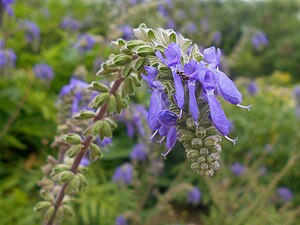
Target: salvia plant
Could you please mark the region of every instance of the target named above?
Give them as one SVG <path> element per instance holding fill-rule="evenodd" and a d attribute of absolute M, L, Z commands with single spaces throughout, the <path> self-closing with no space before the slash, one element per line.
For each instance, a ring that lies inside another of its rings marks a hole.
<path fill-rule="evenodd" d="M 117 126 L 116 122 L 118 114 L 128 107 L 129 97 L 134 95 L 143 80 L 147 82 L 151 91 L 147 122 L 153 133 L 149 139 L 157 141 L 165 145 L 167 150 L 161 154 L 166 159 L 178 140 L 183 144 L 187 157 L 191 162 L 191 169 L 202 176 L 212 176 L 220 167 L 220 157 L 222 136 L 235 144 L 236 139 L 229 137 L 231 125 L 224 112 L 218 99 L 218 95 L 230 103 L 249 110 L 250 106 L 241 105 L 242 95 L 230 78 L 218 68 L 222 51 L 213 47 L 207 48 L 201 53 L 198 46 L 174 31 L 161 29 L 154 30 L 143 24 L 133 31 L 136 39 L 127 41 L 121 39 L 111 42 L 116 51 L 102 65 L 97 74 L 101 80 L 103 78 L 113 80 L 111 84 L 95 81 L 88 85 L 84 82 L 76 78 L 72 79 L 70 84 L 63 89 L 57 106 L 67 110 L 60 110 L 59 120 L 58 135 L 53 145 L 59 149 L 59 155 L 57 159 L 49 156 L 47 165 L 43 168 L 44 178 L 40 181 L 42 201 L 35 206 L 35 210 L 43 212 L 45 225 L 59 224 L 63 218 L 74 214 L 70 203 L 74 195 L 83 190 L 88 186 L 84 173 L 87 163 L 81 163 L 86 158 L 92 161 L 102 156 L 103 147 L 99 147 L 98 141 L 113 137 L 113 131 Z M 125 183 L 131 181 L 130 172 L 132 165 L 124 164 L 116 173 L 113 179 L 118 180 L 123 179 Z M 143 160 L 143 146 L 138 144 L 131 156 L 137 160 Z M 194 189 L 194 194 L 200 198 L 201 193 Z M 139 122 L 135 120 L 137 127 Z"/>

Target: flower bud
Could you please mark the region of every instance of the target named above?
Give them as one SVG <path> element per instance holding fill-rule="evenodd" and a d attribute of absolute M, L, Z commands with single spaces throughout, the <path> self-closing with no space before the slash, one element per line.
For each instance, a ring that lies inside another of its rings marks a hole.
<path fill-rule="evenodd" d="M 71 180 L 66 189 L 66 193 L 69 194 L 73 194 L 77 193 L 80 189 L 80 178 L 77 173 L 72 180 Z"/>
<path fill-rule="evenodd" d="M 113 129 L 117 128 L 117 124 L 111 119 L 107 117 L 107 118 L 104 119 L 106 123 L 107 122 L 110 126 L 112 130 Z"/>
<path fill-rule="evenodd" d="M 203 142 L 202 139 L 198 138 L 195 138 L 191 140 L 191 145 L 195 148 L 201 148 L 203 146 Z"/>
<path fill-rule="evenodd" d="M 143 68 L 147 60 L 146 58 L 139 58 L 136 62 L 134 67 L 136 71 L 138 71 Z"/>
<path fill-rule="evenodd" d="M 102 157 L 103 155 L 100 149 L 97 144 L 92 143 L 90 147 L 90 158 L 91 160 L 95 160 Z"/>
<path fill-rule="evenodd" d="M 197 159 L 199 156 L 199 151 L 198 150 L 190 149 L 192 150 L 187 150 L 187 157 L 193 162 L 197 161 Z"/>
<path fill-rule="evenodd" d="M 84 174 L 82 174 L 78 173 L 80 174 L 75 175 L 79 177 L 80 183 L 80 188 L 79 186 L 80 190 L 81 191 L 87 188 L 88 187 L 88 183 L 86 179 L 83 175 Z"/>
<path fill-rule="evenodd" d="M 44 221 L 48 222 L 51 218 L 55 210 L 54 206 L 50 206 L 47 210 L 44 215 Z"/>
<path fill-rule="evenodd" d="M 217 145 L 217 144 L 221 142 L 221 140 L 222 140 L 220 136 L 216 135 L 212 136 L 210 136 L 204 139 L 204 146 L 209 147 L 213 147 Z"/>
<path fill-rule="evenodd" d="M 43 188 L 40 192 L 41 197 L 45 200 L 50 202 L 51 201 L 55 198 L 54 197 L 52 193 L 46 190 L 43 190 Z"/>
<path fill-rule="evenodd" d="M 64 204 L 62 207 L 64 211 L 64 213 L 67 217 L 68 216 L 74 217 L 75 216 L 74 209 L 69 205 Z"/>
<path fill-rule="evenodd" d="M 152 47 L 148 46 L 142 46 L 140 47 L 139 47 L 137 51 L 137 55 L 141 57 L 146 57 L 150 56 L 155 55 L 155 51 Z"/>
<path fill-rule="evenodd" d="M 114 95 L 110 95 L 109 100 L 109 111 L 110 113 L 115 112 L 117 111 L 116 98 Z"/>
<path fill-rule="evenodd" d="M 98 95 L 91 101 L 91 103 L 89 105 L 90 108 L 98 108 L 100 107 L 109 101 L 110 94 L 108 93 L 102 93 Z"/>
<path fill-rule="evenodd" d="M 37 212 L 44 212 L 49 209 L 50 206 L 52 205 L 51 202 L 47 201 L 40 201 L 42 202 L 38 202 L 34 207 L 33 210 Z"/>
<path fill-rule="evenodd" d="M 55 165 L 53 168 L 53 172 L 56 174 L 60 173 L 64 171 L 69 170 L 69 166 L 65 164 L 57 164 L 59 165 Z"/>
<path fill-rule="evenodd" d="M 115 66 L 123 66 L 127 64 L 132 61 L 132 57 L 128 55 L 120 54 L 121 55 L 116 55 L 113 60 Z"/>
<path fill-rule="evenodd" d="M 75 174 L 71 171 L 64 171 L 59 174 L 59 178 L 60 182 L 65 183 L 65 182 L 69 182 L 74 178 Z"/>
<path fill-rule="evenodd" d="M 80 112 L 74 116 L 72 117 L 75 119 L 87 119 L 94 118 L 96 115 L 97 114 L 93 112 L 88 110 L 85 110 Z"/>
<path fill-rule="evenodd" d="M 203 127 L 199 127 L 197 128 L 195 133 L 196 137 L 203 139 L 206 135 L 206 129 Z"/>
<path fill-rule="evenodd" d="M 67 156 L 70 158 L 72 158 L 76 156 L 80 151 L 82 147 L 82 145 L 80 144 L 76 145 L 74 145 L 69 148 L 67 152 Z"/>
<path fill-rule="evenodd" d="M 209 154 L 209 150 L 206 148 L 200 148 L 200 155 L 205 156 L 207 156 Z"/>
<path fill-rule="evenodd" d="M 90 83 L 92 84 L 88 86 L 88 89 L 100 92 L 108 92 L 111 90 L 106 86 L 108 85 L 102 84 L 104 83 L 93 81 L 95 82 Z"/>
<path fill-rule="evenodd" d="M 200 167 L 199 163 L 195 162 L 191 164 L 191 168 L 193 171 L 197 171 L 201 168 Z"/>
<path fill-rule="evenodd" d="M 82 143 L 82 139 L 78 134 L 74 133 L 68 133 L 70 134 L 63 135 L 62 138 L 64 140 L 68 143 L 72 145 L 82 144 L 80 143 Z"/>

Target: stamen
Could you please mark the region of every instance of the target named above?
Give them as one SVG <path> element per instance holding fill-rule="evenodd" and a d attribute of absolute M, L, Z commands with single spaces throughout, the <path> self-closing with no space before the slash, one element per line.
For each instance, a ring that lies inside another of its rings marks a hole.
<path fill-rule="evenodd" d="M 181 108 L 179 115 L 179 119 L 181 119 L 183 110 Z"/>
<path fill-rule="evenodd" d="M 165 136 L 163 136 L 161 140 L 157 141 L 157 142 L 161 144 L 162 142 L 165 138 Z"/>
<path fill-rule="evenodd" d="M 165 153 L 161 153 L 161 154 L 164 158 L 165 160 L 166 158 L 166 157 L 172 149 L 171 147 L 170 149 L 168 149 Z"/>
<path fill-rule="evenodd" d="M 246 106 L 242 106 L 244 105 L 237 104 L 238 107 L 248 109 L 246 110 L 250 111 L 250 109 L 252 105 L 253 104 Z"/>
<path fill-rule="evenodd" d="M 148 140 L 150 140 L 157 134 L 158 130 L 156 130 L 151 137 L 148 138 Z"/>
<path fill-rule="evenodd" d="M 236 144 L 237 139 L 238 141 L 238 137 L 237 137 L 234 139 L 229 138 L 228 136 L 224 136 L 227 140 L 231 141 L 234 145 L 235 147 Z"/>

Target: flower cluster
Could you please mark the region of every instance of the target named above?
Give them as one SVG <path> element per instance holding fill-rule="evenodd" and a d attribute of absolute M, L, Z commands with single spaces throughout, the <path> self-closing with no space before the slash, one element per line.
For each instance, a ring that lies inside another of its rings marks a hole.
<path fill-rule="evenodd" d="M 134 171 L 133 167 L 130 163 L 126 163 L 116 168 L 115 172 L 112 179 L 113 181 L 113 182 L 124 185 L 130 185 L 132 184 L 133 176 L 133 171 Z"/>
<path fill-rule="evenodd" d="M 61 23 L 61 28 L 65 29 L 66 30 L 72 31 L 74 32 L 80 29 L 81 27 L 81 23 L 78 21 L 70 17 L 65 17 Z"/>
<path fill-rule="evenodd" d="M 4 42 L 0 40 L 0 69 L 1 69 L 7 66 L 11 67 L 15 66 L 15 65 L 17 58 L 16 54 L 15 53 L 12 49 L 4 49 Z"/>
<path fill-rule="evenodd" d="M 13 15 L 13 11 L 11 7 L 13 3 L 14 5 L 15 0 L 1 0 L 1 2 L 2 6 L 9 16 L 12 16 Z"/>
<path fill-rule="evenodd" d="M 193 205 L 198 205 L 201 199 L 202 194 L 198 187 L 194 186 L 196 187 L 192 187 L 194 188 L 188 192 L 187 197 L 187 202 Z"/>
<path fill-rule="evenodd" d="M 87 34 L 83 34 L 79 36 L 77 41 L 74 46 L 79 52 L 81 54 L 83 54 L 87 52 L 93 48 L 94 47 L 95 41 L 93 37 L 91 35 Z"/>
<path fill-rule="evenodd" d="M 165 95 L 164 86 L 156 78 L 159 71 L 153 67 L 145 67 L 148 76 L 143 75 L 144 80 L 146 80 L 153 91 L 150 101 L 148 120 L 149 127 L 156 132 L 153 136 L 157 133 L 164 137 L 168 137 L 166 145 L 169 150 L 163 154 L 164 158 L 174 146 L 177 139 L 177 133 L 176 128 L 177 120 L 181 118 L 186 102 L 188 102 L 188 110 L 194 121 L 196 128 L 198 127 L 198 120 L 200 115 L 197 97 L 199 94 L 204 102 L 208 103 L 211 121 L 220 134 L 234 143 L 237 141 L 228 137 L 231 127 L 230 123 L 221 107 L 221 105 L 217 98 L 220 94 L 224 99 L 230 103 L 249 110 L 251 106 L 244 106 L 240 104 L 242 101 L 242 95 L 237 88 L 231 79 L 228 78 L 226 74 L 219 70 L 218 66 L 220 62 L 221 53 L 220 49 L 213 47 L 208 48 L 204 50 L 204 59 L 199 62 L 195 60 L 190 60 L 182 66 L 182 53 L 179 45 L 175 43 L 171 43 L 164 51 L 164 56 L 160 51 L 156 51 L 156 55 L 164 65 L 168 67 L 172 74 L 175 90 L 174 99 L 177 106 L 180 110 L 179 116 L 169 109 L 170 102 Z"/>
<path fill-rule="evenodd" d="M 55 75 L 53 71 L 52 67 L 46 64 L 39 64 L 35 65 L 33 69 L 36 76 L 37 77 L 43 80 L 49 80 L 53 79 Z"/>
<path fill-rule="evenodd" d="M 269 42 L 267 37 L 264 32 L 258 32 L 257 34 L 253 35 L 251 40 L 252 42 L 253 47 L 257 50 L 261 50 L 264 46 L 268 45 Z"/>
<path fill-rule="evenodd" d="M 25 32 L 25 37 L 27 42 L 29 43 L 36 42 L 40 40 L 40 31 L 38 26 L 33 22 L 29 21 L 24 21 L 26 22 L 21 23 L 21 27 Z"/>

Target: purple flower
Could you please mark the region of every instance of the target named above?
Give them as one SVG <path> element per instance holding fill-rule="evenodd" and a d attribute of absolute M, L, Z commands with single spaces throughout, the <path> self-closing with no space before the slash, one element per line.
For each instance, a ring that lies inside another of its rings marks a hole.
<path fill-rule="evenodd" d="M 168 18 L 166 26 L 166 28 L 171 29 L 176 29 L 176 23 L 174 22 L 175 21 L 170 18 Z"/>
<path fill-rule="evenodd" d="M 128 222 L 126 218 L 124 217 L 126 216 L 121 215 L 119 216 L 118 216 L 115 222 L 115 225 L 128 225 Z"/>
<path fill-rule="evenodd" d="M 77 41 L 74 46 L 80 53 L 81 54 L 83 54 L 87 52 L 92 49 L 95 43 L 95 40 L 88 34 L 83 34 L 79 36 Z"/>
<path fill-rule="evenodd" d="M 38 26 L 33 22 L 29 21 L 26 21 L 21 24 L 21 28 L 25 31 L 25 35 L 26 41 L 30 43 L 35 41 L 39 41 L 40 37 L 40 31 Z"/>
<path fill-rule="evenodd" d="M 6 64 L 6 59 L 5 52 L 1 50 L 0 51 L 0 70 L 2 67 L 3 69 Z"/>
<path fill-rule="evenodd" d="M 133 28 L 129 25 L 124 25 L 120 27 L 121 30 L 123 34 L 122 38 L 125 40 L 129 40 L 132 39 L 133 35 Z"/>
<path fill-rule="evenodd" d="M 98 145 L 103 148 L 107 146 L 112 144 L 112 138 L 108 137 L 105 137 L 101 142 L 100 138 L 97 142 Z"/>
<path fill-rule="evenodd" d="M 260 32 L 252 36 L 252 43 L 253 47 L 257 50 L 261 50 L 264 46 L 268 45 L 269 42 L 267 37 L 266 36 L 264 32 Z"/>
<path fill-rule="evenodd" d="M 216 31 L 213 35 L 212 42 L 218 45 L 220 44 L 222 39 L 222 35 L 220 31 Z"/>
<path fill-rule="evenodd" d="M 231 79 L 227 78 L 229 77 L 217 68 L 220 62 L 221 53 L 220 49 L 215 50 L 215 47 L 211 47 L 204 50 L 204 58 L 207 63 L 201 62 L 201 68 L 199 74 L 199 81 L 201 82 L 203 89 L 202 97 L 206 99 L 209 105 L 211 119 L 217 130 L 226 138 L 231 141 L 235 144 L 235 140 L 231 139 L 227 136 L 230 131 L 230 123 L 221 107 L 221 103 L 217 100 L 216 96 L 220 93 L 223 98 L 230 103 L 238 106 L 242 108 L 247 108 L 249 111 L 251 106 L 244 106 L 240 104 L 242 101 L 242 96 L 241 94 Z"/>
<path fill-rule="evenodd" d="M 195 23 L 193 22 L 189 22 L 186 26 L 186 28 L 187 32 L 192 34 L 197 32 L 197 27 Z"/>
<path fill-rule="evenodd" d="M 113 181 L 113 182 L 121 184 L 130 185 L 132 183 L 133 177 L 133 167 L 130 163 L 126 163 L 116 168 L 115 172 L 112 179 Z"/>
<path fill-rule="evenodd" d="M 70 17 L 64 17 L 63 21 L 61 23 L 61 27 L 64 29 L 69 30 L 74 32 L 80 29 L 81 25 L 82 24 L 78 21 Z"/>
<path fill-rule="evenodd" d="M 251 95 L 255 95 L 256 94 L 258 90 L 255 80 L 254 80 L 250 82 L 247 86 L 248 93 Z"/>
<path fill-rule="evenodd" d="M 208 32 L 209 30 L 209 25 L 208 20 L 209 19 L 205 18 L 201 20 L 201 25 L 204 32 Z"/>
<path fill-rule="evenodd" d="M 159 4 L 158 7 L 158 11 L 162 16 L 167 17 L 168 16 L 168 12 L 164 5 L 163 4 Z"/>
<path fill-rule="evenodd" d="M 184 90 L 181 78 L 179 74 L 182 70 L 181 59 L 181 51 L 179 45 L 175 43 L 171 43 L 166 49 L 164 52 L 165 58 L 163 56 L 161 52 L 159 51 L 156 52 L 156 56 L 166 65 L 171 69 L 173 77 L 175 89 L 175 98 L 177 102 L 177 104 L 180 110 L 182 110 L 184 106 Z M 181 118 L 181 114 L 180 112 L 180 116 Z"/>
<path fill-rule="evenodd" d="M 231 171 L 235 176 L 239 176 L 243 175 L 246 171 L 246 168 L 241 164 L 239 163 L 235 163 L 231 165 Z"/>
<path fill-rule="evenodd" d="M 146 135 L 146 132 L 144 128 L 144 123 L 146 120 L 148 114 L 144 106 L 143 105 L 139 105 L 133 104 L 130 110 L 124 110 L 118 118 L 118 120 L 122 122 L 126 125 L 127 129 L 127 135 L 131 138 L 133 138 L 137 132 L 141 137 L 143 137 Z"/>
<path fill-rule="evenodd" d="M 130 156 L 131 160 L 136 161 L 141 161 L 141 162 L 146 160 L 147 156 L 147 152 L 145 144 L 140 143 L 136 145 L 135 145 L 133 149 L 130 154 Z"/>
<path fill-rule="evenodd" d="M 193 205 L 198 205 L 201 199 L 202 194 L 198 187 L 194 187 L 191 191 L 188 192 L 187 198 L 187 202 Z"/>
<path fill-rule="evenodd" d="M 2 2 L 2 6 L 9 16 L 12 16 L 13 14 L 12 8 L 11 7 L 13 3 L 14 5 L 15 0 L 1 0 Z"/>
<path fill-rule="evenodd" d="M 66 85 L 62 87 L 62 88 L 59 95 L 62 97 L 63 96 L 70 93 L 76 89 L 76 88 L 85 89 L 88 85 L 87 83 L 75 77 L 72 77 L 69 83 L 69 84 Z"/>
<path fill-rule="evenodd" d="M 50 65 L 44 64 L 38 64 L 36 65 L 35 65 L 33 69 L 36 76 L 41 79 L 44 80 L 49 80 L 53 79 L 53 78 L 55 75 L 53 71 L 52 67 L 48 66 Z"/>
<path fill-rule="evenodd" d="M 286 187 L 280 187 L 277 189 L 277 193 L 280 198 L 285 202 L 286 202 L 290 201 L 293 197 L 293 194 L 291 190 Z"/>
<path fill-rule="evenodd" d="M 86 157 L 83 157 L 80 163 L 81 166 L 86 167 L 90 164 L 90 160 Z"/>

